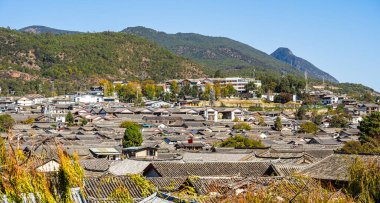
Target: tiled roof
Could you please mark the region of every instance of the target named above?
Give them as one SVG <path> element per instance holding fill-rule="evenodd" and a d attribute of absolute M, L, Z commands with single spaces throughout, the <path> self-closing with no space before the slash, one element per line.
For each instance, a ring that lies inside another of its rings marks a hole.
<path fill-rule="evenodd" d="M 156 177 L 146 178 L 154 185 L 155 185 L 158 190 L 158 191 L 165 192 L 169 192 L 178 191 L 180 188 L 185 182 L 187 178 L 186 176 L 182 177 Z"/>
<path fill-rule="evenodd" d="M 380 163 L 380 156 L 358 155 L 337 154 L 333 154 L 308 167 L 301 171 L 301 173 L 316 179 L 327 180 L 332 180 L 347 181 L 349 177 L 349 169 L 354 162 L 356 158 L 361 158 L 367 161 L 371 159 L 377 160 L 378 163 Z"/>
<path fill-rule="evenodd" d="M 150 163 L 151 162 L 141 161 L 134 161 L 136 160 L 125 159 L 125 160 L 118 162 L 110 166 L 109 171 L 112 174 L 116 175 L 120 175 L 135 174 L 142 173 L 147 167 Z"/>
<path fill-rule="evenodd" d="M 193 176 L 231 176 L 252 177 L 257 177 L 264 176 L 270 166 L 270 162 L 190 162 L 186 163 L 166 162 L 153 162 L 149 168 L 151 167 L 162 177 L 170 177 Z"/>
<path fill-rule="evenodd" d="M 109 200 L 113 200 L 110 202 L 121 202 L 113 198 L 111 199 L 112 196 L 119 195 L 114 193 L 120 188 L 124 188 L 129 191 L 130 194 L 133 199 L 140 199 L 145 198 L 139 185 L 134 182 L 129 176 L 105 176 L 107 177 L 87 178 L 84 179 L 84 190 L 85 196 L 88 202 L 88 203 L 101 202 L 109 202 Z"/>

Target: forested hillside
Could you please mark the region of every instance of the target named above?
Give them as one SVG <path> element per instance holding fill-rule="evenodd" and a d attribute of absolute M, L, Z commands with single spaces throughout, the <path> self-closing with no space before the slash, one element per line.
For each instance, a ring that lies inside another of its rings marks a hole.
<path fill-rule="evenodd" d="M 48 92 L 51 87 L 51 80 L 54 80 L 57 93 L 71 92 L 95 83 L 101 78 L 113 80 L 139 80 L 152 79 L 156 81 L 161 81 L 171 78 L 184 78 L 205 76 L 200 66 L 190 61 L 177 56 L 151 42 L 136 36 L 124 33 L 118 33 L 110 32 L 62 35 L 22 33 L 12 30 L 0 28 L 0 77 L 1 75 L 0 85 L 3 95 L 15 90 L 15 94 L 29 93 Z"/>

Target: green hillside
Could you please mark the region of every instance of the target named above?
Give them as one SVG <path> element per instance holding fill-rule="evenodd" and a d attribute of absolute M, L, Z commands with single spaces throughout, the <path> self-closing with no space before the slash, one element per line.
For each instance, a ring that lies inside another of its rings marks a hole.
<path fill-rule="evenodd" d="M 185 33 L 169 34 L 140 26 L 127 28 L 122 31 L 128 33 L 137 35 L 153 41 L 168 49 L 177 55 L 192 59 L 208 67 L 210 72 L 220 69 L 230 73 L 232 69 L 235 75 L 245 74 L 249 71 L 249 77 L 254 68 L 264 70 L 268 70 L 282 74 L 290 73 L 301 76 L 302 74 L 299 70 L 286 63 L 280 61 L 269 55 L 246 44 L 224 37 L 213 37 L 190 33 Z"/>
<path fill-rule="evenodd" d="M 142 38 L 124 33 L 118 33 L 110 32 L 62 35 L 46 34 L 36 34 L 24 33 L 2 28 L 0 28 L 0 75 L 3 79 L 0 82 L 0 86 L 3 94 L 7 93 L 11 90 L 16 92 L 16 94 L 27 93 L 37 93 L 43 91 L 49 91 L 50 80 L 55 80 L 56 89 L 61 93 L 75 91 L 84 86 L 94 84 L 99 78 L 106 78 L 112 80 L 139 80 L 152 79 L 156 81 L 161 81 L 171 78 L 196 77 L 205 76 L 200 66 L 186 59 L 176 56 L 168 51 Z"/>

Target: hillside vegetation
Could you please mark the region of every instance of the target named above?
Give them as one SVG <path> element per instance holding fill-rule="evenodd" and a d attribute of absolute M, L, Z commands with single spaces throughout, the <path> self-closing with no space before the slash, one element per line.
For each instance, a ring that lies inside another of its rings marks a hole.
<path fill-rule="evenodd" d="M 101 78 L 106 78 L 112 80 L 139 80 L 152 79 L 156 81 L 161 81 L 171 78 L 179 78 L 200 77 L 205 76 L 200 66 L 190 61 L 177 56 L 151 42 L 136 36 L 124 33 L 104 32 L 100 33 L 70 34 L 55 35 L 50 33 L 44 34 L 37 34 L 23 33 L 8 29 L 0 28 L 0 76 L 4 79 L 0 81 L 3 92 L 15 91 L 15 94 L 23 93 L 35 93 L 49 90 L 50 80 L 55 80 L 56 89 L 61 93 L 75 90 L 88 84 L 93 84 Z"/>
<path fill-rule="evenodd" d="M 211 73 L 218 69 L 224 70 L 228 73 L 231 69 L 235 75 L 245 75 L 248 71 L 248 76 L 252 76 L 253 68 L 264 69 L 279 73 L 289 73 L 301 76 L 303 74 L 297 69 L 285 63 L 280 61 L 269 55 L 246 44 L 224 37 L 213 37 L 192 33 L 185 33 L 169 34 L 140 26 L 127 28 L 122 31 L 128 33 L 140 36 L 153 41 L 173 52 L 177 55 L 192 59 L 208 67 Z"/>

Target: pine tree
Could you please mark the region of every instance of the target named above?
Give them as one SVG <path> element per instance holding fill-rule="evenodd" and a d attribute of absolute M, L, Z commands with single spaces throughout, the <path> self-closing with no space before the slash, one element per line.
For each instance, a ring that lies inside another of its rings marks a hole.
<path fill-rule="evenodd" d="M 274 127 L 276 131 L 281 131 L 282 129 L 282 122 L 280 117 L 277 117 L 274 123 Z"/>
<path fill-rule="evenodd" d="M 69 111 L 65 118 L 66 122 L 68 126 L 72 126 L 74 123 L 74 118 L 72 113 L 70 112 L 72 111 Z"/>

